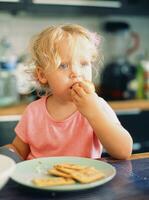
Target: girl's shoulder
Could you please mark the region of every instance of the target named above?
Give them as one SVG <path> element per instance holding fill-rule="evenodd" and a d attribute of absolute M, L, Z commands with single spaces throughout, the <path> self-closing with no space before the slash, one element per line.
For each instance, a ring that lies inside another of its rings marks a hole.
<path fill-rule="evenodd" d="M 120 123 L 115 112 L 108 103 L 109 102 L 105 102 L 107 101 L 102 98 L 102 97 L 98 97 L 99 99 L 100 104 L 102 108 L 106 114 L 107 116 L 108 114 L 109 118 L 113 119 L 114 122 L 119 123 Z"/>
<path fill-rule="evenodd" d="M 109 109 L 113 111 L 113 110 L 106 100 L 105 100 L 101 97 L 98 96 L 99 102 L 101 106 L 105 109 Z"/>
<path fill-rule="evenodd" d="M 27 106 L 25 111 L 28 112 L 36 112 L 34 113 L 39 112 L 44 109 L 45 109 L 46 104 L 46 100 L 47 98 L 48 97 L 44 96 L 39 99 L 32 102 Z"/>

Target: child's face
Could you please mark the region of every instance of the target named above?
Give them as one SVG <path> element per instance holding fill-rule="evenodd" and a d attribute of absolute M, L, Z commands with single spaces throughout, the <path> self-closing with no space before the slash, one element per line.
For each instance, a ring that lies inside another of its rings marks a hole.
<path fill-rule="evenodd" d="M 73 46 L 73 48 L 69 45 L 68 44 L 67 40 L 63 40 L 60 45 L 59 48 L 59 53 L 61 58 L 61 62 L 57 69 L 53 68 L 47 69 L 45 75 L 47 82 L 52 90 L 52 94 L 58 96 L 62 98 L 70 98 L 69 92 L 72 85 L 80 81 L 87 80 L 91 81 L 92 77 L 91 55 L 90 45 L 83 39 L 78 39 L 76 40 L 75 41 L 75 46 Z"/>

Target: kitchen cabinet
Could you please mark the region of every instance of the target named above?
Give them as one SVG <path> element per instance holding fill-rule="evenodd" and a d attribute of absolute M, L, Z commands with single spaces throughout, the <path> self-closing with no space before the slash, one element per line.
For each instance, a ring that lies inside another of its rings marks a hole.
<path fill-rule="evenodd" d="M 71 1 L 65 0 L 61 0 L 57 1 L 51 0 L 48 1 L 44 0 L 30 0 L 28 5 L 27 8 L 28 12 L 30 12 L 35 11 L 39 13 L 50 14 L 62 13 L 66 15 L 72 14 L 77 15 L 75 14 L 86 15 L 99 15 L 97 16 L 106 15 L 149 15 L 149 5 L 148 0 L 97 0 L 69 0 Z M 35 5 L 34 1 L 35 2 L 37 3 Z M 44 3 L 44 2 L 48 2 L 49 3 Z M 61 2 L 63 3 L 58 3 Z"/>
<path fill-rule="evenodd" d="M 0 0 L 0 11 L 7 11 L 11 13 L 12 14 L 16 15 L 19 11 L 24 10 L 25 6 L 25 1 L 23 0 Z"/>
<path fill-rule="evenodd" d="M 41 14 L 55 14 L 59 13 L 59 15 L 75 15 L 75 16 L 79 14 L 80 15 L 103 15 L 108 14 L 112 12 L 115 13 L 115 11 L 119 9 L 121 5 L 121 1 L 119 0 L 68 0 L 56 0 L 58 1 L 52 0 L 31 0 L 28 7 L 28 12 L 36 11 L 37 12 Z"/>
<path fill-rule="evenodd" d="M 34 15 L 38 14 L 51 15 L 57 15 L 58 12 L 59 15 L 94 15 L 98 16 L 105 15 L 144 15 L 149 15 L 149 4 L 148 0 L 68 0 L 35 0 L 7 0 L 9 1 L 0 0 L 0 10 L 10 11 L 12 14 L 16 14 L 20 11 L 24 11 L 30 14 L 34 14 Z"/>
<path fill-rule="evenodd" d="M 148 121 L 149 117 L 149 101 L 147 100 L 132 100 L 128 101 L 117 101 L 109 102 L 110 106 L 114 109 L 121 123 L 130 133 L 133 139 L 134 144 L 133 151 L 134 153 L 141 152 L 149 151 L 149 125 Z"/>
<path fill-rule="evenodd" d="M 0 121 L 0 146 L 2 146 L 6 144 L 8 144 L 12 142 L 15 136 L 15 134 L 14 129 L 18 122 L 19 121 L 15 119 L 12 121 L 7 120 L 3 121 Z"/>
<path fill-rule="evenodd" d="M 134 144 L 133 151 L 135 153 L 140 152 L 144 152 L 149 151 L 149 125 L 148 121 L 149 117 L 149 112 L 148 110 L 144 110 L 144 111 L 138 109 L 138 110 L 133 109 L 131 110 L 118 112 L 117 110 L 117 116 L 119 119 L 122 125 L 128 130 L 131 135 L 133 139 Z"/>
<path fill-rule="evenodd" d="M 123 5 L 124 12 L 128 13 L 130 15 L 149 15 L 149 1 L 147 0 L 123 0 L 121 1 Z"/>

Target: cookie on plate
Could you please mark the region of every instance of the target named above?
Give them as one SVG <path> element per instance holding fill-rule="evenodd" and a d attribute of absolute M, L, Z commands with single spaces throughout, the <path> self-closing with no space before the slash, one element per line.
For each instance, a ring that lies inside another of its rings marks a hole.
<path fill-rule="evenodd" d="M 75 182 L 73 179 L 60 177 L 47 177 L 49 178 L 45 177 L 47 178 L 37 178 L 32 180 L 33 184 L 37 185 L 35 186 L 43 187 L 52 186 L 67 185 L 74 184 Z"/>

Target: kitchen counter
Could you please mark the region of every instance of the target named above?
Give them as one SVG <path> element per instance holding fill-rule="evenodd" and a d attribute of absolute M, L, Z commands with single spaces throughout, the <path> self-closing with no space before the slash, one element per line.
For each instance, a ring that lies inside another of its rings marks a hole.
<path fill-rule="evenodd" d="M 5 107 L 0 107 L 0 116 L 11 115 L 21 115 L 24 111 L 28 104 L 26 103 L 21 103 L 16 105 Z"/>
<path fill-rule="evenodd" d="M 118 101 L 108 102 L 110 105 L 115 111 L 120 110 L 138 109 L 143 110 L 149 110 L 149 101 L 147 100 L 130 100 L 128 101 Z M 21 115 L 25 109 L 28 104 L 26 103 L 22 103 L 12 106 L 0 108 L 0 116 L 9 115 Z"/>
<path fill-rule="evenodd" d="M 126 101 L 119 101 L 109 102 L 110 106 L 116 111 L 117 110 L 123 110 L 136 109 L 145 110 L 149 110 L 149 100 L 128 100 Z"/>

